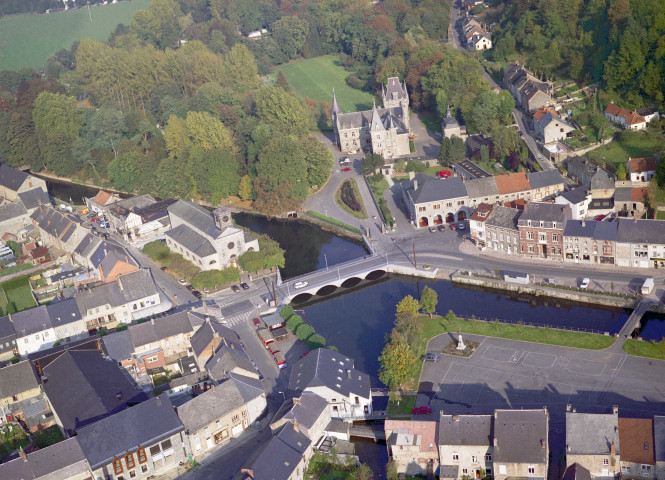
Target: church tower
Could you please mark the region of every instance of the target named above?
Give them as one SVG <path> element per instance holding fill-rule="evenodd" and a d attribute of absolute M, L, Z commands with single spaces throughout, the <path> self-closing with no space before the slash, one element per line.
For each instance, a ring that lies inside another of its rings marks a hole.
<path fill-rule="evenodd" d="M 333 94 L 331 111 L 330 112 L 333 130 L 334 131 L 337 144 L 341 146 L 341 141 L 338 122 L 338 116 L 344 113 L 343 112 L 339 105 L 337 101 L 335 92 L 333 87 Z"/>
<path fill-rule="evenodd" d="M 385 159 L 386 137 L 387 130 L 381 119 L 375 104 L 374 103 L 372 110 L 372 120 L 370 126 L 370 132 L 372 147 L 372 152 L 376 154 L 381 154 Z"/>

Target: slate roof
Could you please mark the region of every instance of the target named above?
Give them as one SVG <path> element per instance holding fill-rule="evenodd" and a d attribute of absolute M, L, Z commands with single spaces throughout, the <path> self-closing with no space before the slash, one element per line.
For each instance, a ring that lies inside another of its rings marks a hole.
<path fill-rule="evenodd" d="M 566 213 L 570 213 L 570 208 L 566 205 L 549 203 L 533 202 L 527 205 L 526 209 L 522 214 L 517 223 L 521 226 L 527 226 L 527 220 L 529 220 L 537 222 L 544 221 L 547 228 L 551 228 L 551 222 L 557 222 L 557 227 L 563 228 L 566 217 Z"/>
<path fill-rule="evenodd" d="M 528 181 L 533 189 L 544 188 L 549 186 L 562 185 L 565 183 L 562 176 L 558 170 L 554 169 L 554 170 L 536 172 L 528 174 Z"/>
<path fill-rule="evenodd" d="M 179 432 L 185 430 L 175 412 L 171 402 L 165 393 L 137 405 L 78 430 L 77 437 L 84 453 L 92 469 L 96 469 L 111 462 L 117 454 L 136 450 L 139 446 L 148 447 Z"/>
<path fill-rule="evenodd" d="M 639 173 L 651 171 L 655 171 L 657 167 L 657 159 L 654 157 L 642 157 L 640 158 L 629 158 L 628 162 L 629 168 L 631 173 Z"/>
<path fill-rule="evenodd" d="M 484 177 L 470 179 L 466 181 L 466 188 L 469 198 L 493 197 L 497 196 L 499 193 L 497 185 L 494 176 Z M 488 198 L 488 201 L 492 201 L 492 198 Z"/>
<path fill-rule="evenodd" d="M 665 221 L 653 220 L 647 220 L 619 219 L 618 224 L 618 229 L 616 238 L 617 242 L 630 243 L 640 243 L 665 244 Z"/>
<path fill-rule="evenodd" d="M 49 205 L 36 209 L 32 214 L 30 218 L 36 221 L 37 225 L 43 230 L 52 236 L 66 242 L 80 223 L 80 219 L 71 215 L 60 212 L 56 210 Z"/>
<path fill-rule="evenodd" d="M 65 430 L 74 430 L 125 409 L 128 402 L 139 402 L 148 397 L 136 387 L 119 368 L 116 362 L 104 359 L 98 350 L 67 350 L 42 369 L 49 380 L 42 384 L 54 410 L 60 419 Z M 118 394 L 122 394 L 121 400 L 117 399 Z"/>
<path fill-rule="evenodd" d="M 396 93 L 398 99 L 402 99 L 406 97 L 406 90 L 402 86 L 400 82 L 398 77 L 389 77 L 387 81 L 385 88 L 385 95 L 387 99 L 392 100 L 393 93 Z"/>
<path fill-rule="evenodd" d="M 256 459 L 251 466 L 252 478 L 256 480 L 286 480 L 290 479 L 293 473 L 302 460 L 304 454 L 311 442 L 305 435 L 297 431 L 291 423 L 287 423 L 282 429 L 279 434 L 271 439 L 267 446 Z"/>
<path fill-rule="evenodd" d="M 518 221 L 523 212 L 519 210 L 512 208 L 501 206 L 496 206 L 493 210 L 486 222 L 485 221 L 486 226 L 492 226 L 509 230 L 513 230 L 517 231 L 517 227 Z"/>
<path fill-rule="evenodd" d="M 109 214 L 122 220 L 126 219 L 130 213 L 137 209 L 144 208 L 157 202 L 151 195 L 146 194 L 146 195 L 135 196 L 115 202 L 108 209 Z"/>
<path fill-rule="evenodd" d="M 561 126 L 565 126 L 573 130 L 576 128 L 570 124 L 557 115 L 548 112 L 537 122 L 543 127 L 541 128 L 546 128 L 550 123 L 554 122 L 558 122 L 557 127 L 560 122 Z"/>
<path fill-rule="evenodd" d="M 467 197 L 466 185 L 462 178 L 456 177 L 445 179 L 441 179 L 421 173 L 417 173 L 413 180 L 407 180 L 402 182 L 402 186 L 415 204 L 456 198 Z M 414 190 L 414 183 L 417 183 L 417 189 Z"/>
<path fill-rule="evenodd" d="M 619 418 L 618 421 L 620 442 L 622 446 L 621 457 L 621 462 L 630 462 L 651 465 L 655 465 L 653 426 L 653 420 L 650 418 L 645 419 L 635 418 Z"/>
<path fill-rule="evenodd" d="M 205 318 L 202 314 L 190 311 L 183 311 L 159 318 L 152 318 L 150 321 L 135 325 L 130 326 L 128 330 L 131 339 L 131 343 L 135 348 L 152 343 L 180 334 L 192 332 L 197 328 L 205 323 Z"/>
<path fill-rule="evenodd" d="M 368 110 L 364 111 L 347 113 L 341 113 L 337 115 L 337 121 L 339 125 L 339 130 L 343 130 L 357 128 L 370 128 L 372 124 L 374 110 Z M 376 113 L 380 126 L 387 128 L 391 120 L 396 127 L 398 135 L 407 132 L 402 120 L 403 114 L 401 107 L 393 107 L 391 108 L 376 108 Z"/>
<path fill-rule="evenodd" d="M 63 480 L 76 477 L 80 474 L 88 473 L 88 467 L 86 459 L 81 449 L 77 438 L 73 437 L 44 448 L 35 451 L 27 455 L 27 461 L 20 457 L 0 465 L 0 478 L 6 479 L 37 480 Z"/>
<path fill-rule="evenodd" d="M 142 217 L 143 221 L 147 222 L 159 219 L 168 216 L 168 207 L 177 201 L 176 199 L 169 198 L 171 199 L 160 200 L 155 203 L 138 208 L 134 208 L 134 213 Z"/>
<path fill-rule="evenodd" d="M 586 181 L 585 186 L 593 190 L 598 189 L 613 189 L 616 178 L 612 173 L 596 165 L 588 159 L 578 156 L 567 158 L 566 164 L 569 174 Z M 589 181 L 582 176 L 588 177 Z"/>
<path fill-rule="evenodd" d="M 219 381 L 226 377 L 227 373 L 237 368 L 242 369 L 250 373 L 257 373 L 249 357 L 243 350 L 239 350 L 222 345 L 217 349 L 215 353 L 206 363 L 205 368 L 211 378 Z"/>
<path fill-rule="evenodd" d="M 326 411 L 328 407 L 327 400 L 316 394 L 311 392 L 302 392 L 300 396 L 285 401 L 276 414 L 271 423 L 273 423 L 277 420 L 284 419 L 288 421 L 294 421 L 308 429 L 312 427 L 320 417 L 322 413 Z"/>
<path fill-rule="evenodd" d="M 206 392 L 195 397 L 191 400 L 178 407 L 177 412 L 179 417 L 189 434 L 193 434 L 217 420 L 240 408 L 253 399 L 265 393 L 263 389 L 250 388 L 233 377 L 214 386 Z"/>
<path fill-rule="evenodd" d="M 115 281 L 92 288 L 88 290 L 76 293 L 74 297 L 82 314 L 85 315 L 89 310 L 106 305 L 117 306 L 123 305 L 125 303 L 125 299 L 117 283 Z"/>
<path fill-rule="evenodd" d="M 129 264 L 136 265 L 128 256 L 125 250 L 121 246 L 105 241 L 98 242 L 100 243 L 95 242 L 94 250 L 91 249 L 92 253 L 89 259 L 91 265 L 96 269 L 103 264 L 108 255 L 113 255 L 103 268 L 108 274 L 115 264 L 115 260 L 120 259 L 124 262 L 126 257 Z"/>
<path fill-rule="evenodd" d="M 18 190 L 29 176 L 26 172 L 10 167 L 4 163 L 0 163 L 0 185 L 14 191 Z"/>
<path fill-rule="evenodd" d="M 181 224 L 176 227 L 166 232 L 165 235 L 173 239 L 177 243 L 181 245 L 193 253 L 200 257 L 206 257 L 215 254 L 216 250 L 208 239 L 201 235 L 191 228 L 184 224 Z"/>
<path fill-rule="evenodd" d="M 450 107 L 448 105 L 446 115 L 444 118 L 442 123 L 448 128 L 459 128 L 460 126 L 458 122 L 454 116 L 452 115 L 450 111 Z"/>
<path fill-rule="evenodd" d="M 619 187 L 615 189 L 614 198 L 615 202 L 631 202 L 632 188 L 630 187 Z"/>
<path fill-rule="evenodd" d="M 0 222 L 11 220 L 15 218 L 23 216 L 28 214 L 28 212 L 24 206 L 19 202 L 11 202 L 0 206 Z"/>
<path fill-rule="evenodd" d="M 493 461 L 497 463 L 544 464 L 548 460 L 548 413 L 543 409 L 537 410 L 495 410 L 494 433 L 497 445 L 494 446 Z"/>
<path fill-rule="evenodd" d="M 665 462 L 665 416 L 654 416 L 653 423 L 654 421 L 654 442 L 655 460 L 658 462 Z"/>
<path fill-rule="evenodd" d="M 118 249 L 110 249 L 104 257 L 100 265 L 102 272 L 106 275 L 112 271 L 119 262 L 122 262 L 127 264 L 138 268 L 138 266 L 134 260 L 125 253 Z"/>
<path fill-rule="evenodd" d="M 82 319 L 81 313 L 75 300 L 73 299 L 65 299 L 55 303 L 52 303 L 46 306 L 53 328 L 64 325 L 78 321 Z"/>
<path fill-rule="evenodd" d="M 10 315 L 18 338 L 37 333 L 51 327 L 51 321 L 46 306 L 40 305 L 20 312 L 14 313 Z"/>
<path fill-rule="evenodd" d="M 7 339 L 11 339 L 9 338 L 16 339 L 16 333 L 14 329 L 14 325 L 8 315 L 0 317 L 0 343 L 5 343 Z"/>
<path fill-rule="evenodd" d="M 564 229 L 564 237 L 573 237 L 592 238 L 598 240 L 616 241 L 618 222 L 601 222 L 581 220 L 568 220 Z"/>
<path fill-rule="evenodd" d="M 97 245 L 101 243 L 101 240 L 90 233 L 87 233 L 81 240 L 74 250 L 75 253 L 80 255 L 86 258 L 91 250 L 92 251 Z"/>
<path fill-rule="evenodd" d="M 211 238 L 217 238 L 221 234 L 222 230 L 217 227 L 211 213 L 202 207 L 191 202 L 182 200 L 179 200 L 168 207 L 169 214 L 174 215 L 180 218 L 187 224 L 192 226 Z"/>
<path fill-rule="evenodd" d="M 212 320 L 202 325 L 190 339 L 190 343 L 194 354 L 198 357 L 209 346 L 216 334 L 223 339 L 223 343 L 226 345 L 234 345 L 236 349 L 241 350 L 240 339 L 238 335 L 231 329 Z"/>
<path fill-rule="evenodd" d="M 119 362 L 130 358 L 134 352 L 129 330 L 123 330 L 123 331 L 110 334 L 102 337 L 103 347 L 106 354 L 115 361 Z"/>
<path fill-rule="evenodd" d="M 569 454 L 592 455 L 606 455 L 610 453 L 610 448 L 613 442 L 615 449 L 617 455 L 621 454 L 623 457 L 623 452 L 620 448 L 619 427 L 619 421 L 618 414 L 593 414 L 572 412 L 568 411 L 566 414 L 566 440 L 567 450 Z"/>
<path fill-rule="evenodd" d="M 493 420 L 491 415 L 441 415 L 439 419 L 438 445 L 451 446 L 451 445 L 470 446 L 488 446 L 492 445 L 493 439 Z"/>
<path fill-rule="evenodd" d="M 589 470 L 577 463 L 573 463 L 573 464 L 567 467 L 561 480 L 591 480 L 591 475 Z"/>
<path fill-rule="evenodd" d="M 507 194 L 528 191 L 532 189 L 525 172 L 519 172 L 515 173 L 510 173 L 494 177 L 497 185 L 498 192 L 501 194 Z"/>
<path fill-rule="evenodd" d="M 352 393 L 365 398 L 370 398 L 370 381 L 368 375 L 355 369 L 353 359 L 329 349 L 319 348 L 311 352 L 293 365 L 289 381 L 289 389 L 296 391 L 302 391 L 309 387 L 325 386 L 347 397 Z"/>
<path fill-rule="evenodd" d="M 139 269 L 139 270 L 118 276 L 116 280 L 121 290 L 126 301 L 129 302 L 151 296 L 159 293 L 155 283 L 148 269 Z"/>
<path fill-rule="evenodd" d="M 50 205 L 51 201 L 48 193 L 41 188 L 34 188 L 34 189 L 24 192 L 19 193 L 18 196 L 20 200 L 28 211 L 39 207 L 40 204 L 46 205 Z"/>
<path fill-rule="evenodd" d="M 572 204 L 577 204 L 582 202 L 586 200 L 588 191 L 585 186 L 581 186 L 561 193 L 561 196 L 567 200 Z"/>
<path fill-rule="evenodd" d="M 0 369 L 0 399 L 10 397 L 39 387 L 39 383 L 29 361 L 25 360 L 18 363 L 9 365 Z"/>

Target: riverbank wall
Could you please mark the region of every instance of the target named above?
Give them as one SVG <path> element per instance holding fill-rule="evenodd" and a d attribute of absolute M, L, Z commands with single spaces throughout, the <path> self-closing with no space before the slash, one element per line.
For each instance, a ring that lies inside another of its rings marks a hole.
<path fill-rule="evenodd" d="M 599 305 L 615 308 L 633 309 L 642 301 L 640 297 L 636 298 L 620 296 L 596 294 L 589 292 L 562 289 L 531 284 L 521 285 L 510 283 L 499 279 L 471 276 L 457 273 L 450 276 L 452 283 L 459 286 L 467 286 L 487 288 L 501 291 L 512 292 L 519 295 L 527 295 L 537 297 L 543 297 L 556 298 L 567 301 L 586 304 Z"/>

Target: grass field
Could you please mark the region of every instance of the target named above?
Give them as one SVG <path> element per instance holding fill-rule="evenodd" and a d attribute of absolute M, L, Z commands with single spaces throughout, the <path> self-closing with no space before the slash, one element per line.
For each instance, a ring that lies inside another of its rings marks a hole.
<path fill-rule="evenodd" d="M 336 64 L 337 58 L 333 56 L 323 56 L 315 58 L 298 61 L 283 65 L 280 69 L 286 77 L 290 86 L 297 95 L 302 98 L 308 98 L 320 102 L 331 102 L 333 87 L 335 90 L 338 102 L 344 112 L 351 112 L 370 109 L 372 107 L 374 98 L 372 94 L 352 88 L 346 84 L 345 79 L 351 74 Z"/>
<path fill-rule="evenodd" d="M 163 242 L 158 241 L 154 241 L 146 244 L 143 248 L 142 252 L 160 265 L 168 268 L 169 273 L 179 279 L 185 279 L 189 284 L 196 274 L 200 272 L 200 269 L 177 253 L 173 253 Z"/>
<path fill-rule="evenodd" d="M 132 0 L 101 6 L 91 6 L 92 22 L 90 22 L 87 8 L 53 13 L 46 15 L 28 14 L 12 15 L 0 18 L 0 70 L 17 70 L 22 67 L 43 68 L 46 63 L 46 58 L 63 48 L 70 48 L 73 41 L 88 38 L 105 41 L 121 22 L 128 26 L 136 10 L 148 8 L 149 0 Z"/>
<path fill-rule="evenodd" d="M 637 356 L 657 359 L 661 360 L 665 360 L 665 343 L 642 341 L 632 339 L 628 339 L 622 348 L 626 353 Z"/>
<path fill-rule="evenodd" d="M 621 163 L 625 164 L 628 157 L 635 158 L 652 156 L 656 153 L 665 149 L 665 141 L 661 136 L 642 131 L 630 132 L 624 133 L 624 138 L 589 152 L 586 156 L 598 159 L 604 159 L 609 163 L 617 165 Z"/>
<path fill-rule="evenodd" d="M 28 276 L 11 280 L 0 284 L 0 315 L 4 315 L 21 311 L 31 308 L 37 305 L 32 295 Z"/>

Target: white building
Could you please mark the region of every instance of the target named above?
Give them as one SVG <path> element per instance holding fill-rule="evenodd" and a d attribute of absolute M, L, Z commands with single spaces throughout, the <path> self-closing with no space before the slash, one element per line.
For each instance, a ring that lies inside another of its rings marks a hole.
<path fill-rule="evenodd" d="M 588 210 L 592 199 L 590 193 L 584 185 L 575 189 L 566 191 L 557 196 L 554 203 L 565 205 L 569 205 L 572 213 L 572 220 L 583 220 L 588 214 Z"/>
<path fill-rule="evenodd" d="M 655 176 L 658 163 L 658 159 L 655 157 L 629 158 L 627 164 L 627 171 L 629 172 L 630 178 L 629 179 L 633 182 L 648 182 Z"/>

